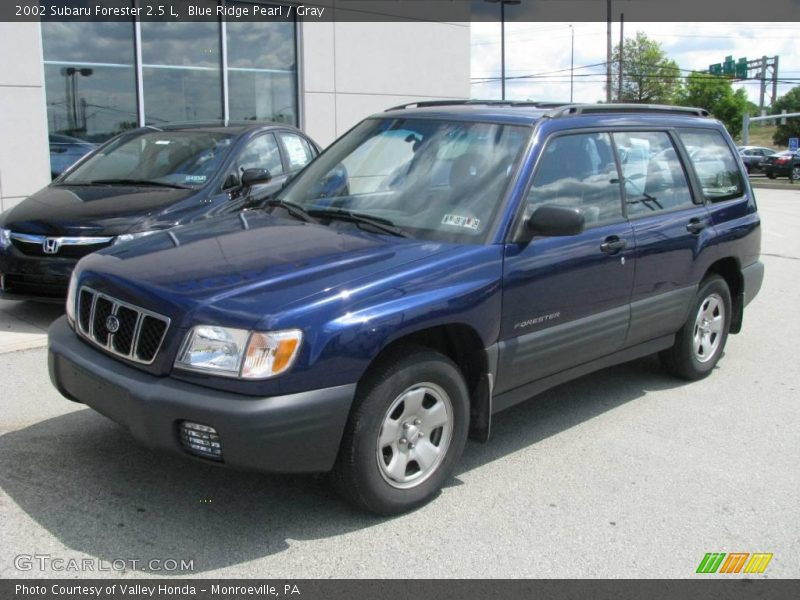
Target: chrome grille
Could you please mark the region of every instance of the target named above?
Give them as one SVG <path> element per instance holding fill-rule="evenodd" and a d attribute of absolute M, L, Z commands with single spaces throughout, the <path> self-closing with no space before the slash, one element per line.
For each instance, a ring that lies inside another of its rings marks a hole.
<path fill-rule="evenodd" d="M 163 342 L 170 323 L 168 318 L 124 302 L 88 287 L 82 287 L 78 296 L 78 305 L 75 310 L 78 317 L 78 328 L 81 335 L 96 345 L 111 353 L 142 364 L 150 364 L 154 361 Z M 114 331 L 109 331 L 108 322 L 110 317 L 114 317 Z"/>

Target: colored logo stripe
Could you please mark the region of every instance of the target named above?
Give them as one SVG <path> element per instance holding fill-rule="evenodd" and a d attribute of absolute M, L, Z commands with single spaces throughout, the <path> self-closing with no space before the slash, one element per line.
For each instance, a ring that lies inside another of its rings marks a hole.
<path fill-rule="evenodd" d="M 720 570 L 721 573 L 739 573 L 744 565 L 750 553 L 730 553 L 727 557 Z"/>
<path fill-rule="evenodd" d="M 697 569 L 696 573 L 716 573 L 725 556 L 725 553 L 707 553 L 701 562 Z"/>
<path fill-rule="evenodd" d="M 744 570 L 745 573 L 763 573 L 774 555 L 771 553 L 754 553 Z"/>

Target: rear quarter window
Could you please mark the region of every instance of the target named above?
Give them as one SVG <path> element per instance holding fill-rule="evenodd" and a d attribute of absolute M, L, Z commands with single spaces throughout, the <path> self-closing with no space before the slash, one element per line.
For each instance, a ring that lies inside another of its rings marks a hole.
<path fill-rule="evenodd" d="M 702 188 L 703 193 L 706 199 L 711 202 L 716 202 L 739 197 L 744 193 L 744 184 L 737 160 L 720 131 L 713 129 L 685 129 L 679 131 L 679 135 L 687 151 Z"/>

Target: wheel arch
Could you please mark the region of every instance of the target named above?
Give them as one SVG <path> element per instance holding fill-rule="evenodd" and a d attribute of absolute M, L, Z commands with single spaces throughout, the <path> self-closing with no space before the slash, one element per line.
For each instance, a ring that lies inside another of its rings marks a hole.
<path fill-rule="evenodd" d="M 460 370 L 468 388 L 470 399 L 470 438 L 480 441 L 488 441 L 491 415 L 491 393 L 496 367 L 496 353 L 494 346 L 486 348 L 478 332 L 472 327 L 464 323 L 450 323 L 429 327 L 408 333 L 392 340 L 381 349 L 371 362 L 366 372 L 382 360 L 395 353 L 404 346 L 422 346 L 438 352 L 450 358 Z"/>
<path fill-rule="evenodd" d="M 713 273 L 723 278 L 726 282 L 730 291 L 732 304 L 732 313 L 729 333 L 734 334 L 741 332 L 743 319 L 744 297 L 744 282 L 740 264 L 736 258 L 732 257 L 727 257 L 718 260 L 709 266 L 703 278 L 704 279 Z"/>

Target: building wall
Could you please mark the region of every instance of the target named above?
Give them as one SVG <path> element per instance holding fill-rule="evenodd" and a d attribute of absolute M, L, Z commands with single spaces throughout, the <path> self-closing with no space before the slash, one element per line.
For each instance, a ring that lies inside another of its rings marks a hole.
<path fill-rule="evenodd" d="M 303 23 L 300 28 L 301 59 L 300 76 L 302 127 L 324 147 L 365 117 L 397 104 L 426 99 L 456 99 L 470 97 L 470 23 L 417 22 L 381 22 L 375 23 L 351 22 Z"/>
<path fill-rule="evenodd" d="M 5 58 L 0 74 L 0 210 L 6 210 L 22 200 L 26 195 L 46 185 L 50 180 L 49 149 L 43 81 L 41 38 L 38 23 L 18 23 L 0 22 L 0 55 Z"/>
<path fill-rule="evenodd" d="M 375 23 L 351 22 L 305 23 L 299 26 L 298 38 L 300 63 L 299 73 L 301 126 L 319 143 L 325 146 L 366 116 L 401 103 L 427 99 L 468 98 L 470 88 L 470 23 L 417 22 Z M 0 23 L 0 56 L 9 57 L 0 73 L 0 210 L 6 210 L 50 181 L 49 149 L 43 77 L 41 33 L 38 23 Z"/>

